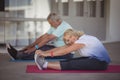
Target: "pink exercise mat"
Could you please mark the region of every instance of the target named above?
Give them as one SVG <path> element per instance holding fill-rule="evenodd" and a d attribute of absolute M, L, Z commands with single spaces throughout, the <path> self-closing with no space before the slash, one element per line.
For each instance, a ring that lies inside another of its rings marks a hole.
<path fill-rule="evenodd" d="M 26 69 L 26 73 L 120 73 L 120 65 L 109 65 L 108 69 L 106 70 L 99 70 L 101 71 L 97 70 L 63 70 L 65 71 L 57 70 L 48 69 L 44 70 L 39 70 L 37 66 L 35 65 L 27 65 Z"/>

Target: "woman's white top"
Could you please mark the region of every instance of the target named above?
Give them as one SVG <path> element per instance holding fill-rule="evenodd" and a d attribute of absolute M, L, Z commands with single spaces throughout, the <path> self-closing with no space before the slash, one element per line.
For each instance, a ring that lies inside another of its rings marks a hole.
<path fill-rule="evenodd" d="M 110 61 L 111 61 L 109 56 L 108 53 L 108 52 L 101 42 L 100 40 L 93 36 L 87 35 L 83 35 L 76 41 L 74 42 L 76 43 L 85 44 L 85 47 L 82 48 L 78 50 L 81 56 L 87 57 L 94 58 L 98 59 L 102 61 L 107 61 L 105 62 L 110 63 Z"/>

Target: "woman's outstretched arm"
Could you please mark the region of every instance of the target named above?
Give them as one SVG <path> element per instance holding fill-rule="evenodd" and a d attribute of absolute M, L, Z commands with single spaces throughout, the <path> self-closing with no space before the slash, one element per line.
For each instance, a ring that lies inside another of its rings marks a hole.
<path fill-rule="evenodd" d="M 35 52 L 41 56 L 46 57 L 47 57 L 51 56 L 51 52 L 52 54 L 52 56 L 61 56 L 64 55 L 69 54 L 69 53 L 77 50 L 84 47 L 86 45 L 82 44 L 74 43 L 76 44 L 74 44 L 67 46 L 61 47 L 47 51 L 43 52 L 43 51 L 38 50 Z"/>

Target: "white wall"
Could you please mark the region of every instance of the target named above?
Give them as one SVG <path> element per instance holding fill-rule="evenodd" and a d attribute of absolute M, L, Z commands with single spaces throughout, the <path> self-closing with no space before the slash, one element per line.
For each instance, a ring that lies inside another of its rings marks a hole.
<path fill-rule="evenodd" d="M 82 17 L 76 16 L 75 11 L 76 13 L 75 2 L 74 4 L 73 0 L 69 0 L 69 16 L 62 16 L 63 18 L 63 20 L 67 21 L 69 23 L 73 26 L 73 28 L 78 30 L 82 30 L 87 34 L 95 36 L 101 40 L 102 41 L 106 40 L 106 18 L 100 17 L 99 9 L 100 5 L 98 3 L 97 1 L 96 13 L 96 17 L 88 17 L 88 11 L 87 13 L 88 8 L 87 10 L 87 5 L 83 7 L 85 8 L 84 11 L 84 16 Z M 62 15 L 62 13 L 61 4 L 60 6 L 59 4 L 60 9 L 59 9 Z"/>
<path fill-rule="evenodd" d="M 94 18 L 80 17 L 74 17 L 70 16 L 72 17 L 63 17 L 63 19 L 72 25 L 74 29 L 78 30 L 82 30 L 83 31 L 87 34 L 95 36 L 101 40 L 104 41 L 105 40 L 106 30 L 106 26 L 105 28 L 106 24 L 105 26 L 106 23 L 104 18 Z"/>
<path fill-rule="evenodd" d="M 120 0 L 110 0 L 110 8 L 109 21 L 109 25 L 108 23 L 109 26 L 107 30 L 108 31 L 107 34 L 108 34 L 107 37 L 107 41 L 113 42 L 118 41 L 120 41 Z"/>
<path fill-rule="evenodd" d="M 4 43 L 4 38 L 5 40 L 4 35 L 4 21 L 0 21 L 0 43 Z M 4 17 L 4 15 L 5 17 L 4 12 L 0 12 L 0 17 Z"/>
<path fill-rule="evenodd" d="M 48 30 L 50 25 L 48 24 L 47 20 L 45 20 L 50 12 L 50 7 L 49 0 L 30 0 L 30 2 L 27 0 L 22 0 L 22 2 L 19 0 L 10 0 L 9 5 L 8 7 L 5 7 L 5 10 L 8 12 L 0 12 L 0 21 L 1 19 L 2 17 L 3 19 L 4 20 L 4 17 L 6 17 L 5 20 L 7 21 L 1 21 L 0 22 L 0 43 L 10 43 L 15 46 L 18 45 L 16 46 L 21 46 L 28 45 L 28 44 L 33 42 L 36 37 L 39 37 L 36 35 L 40 35 L 39 36 L 43 33 L 44 33 Z M 19 11 L 21 11 L 20 13 L 19 15 Z M 30 3 L 31 5 L 27 4 Z M 27 19 L 30 18 L 29 20 Z M 42 19 L 43 18 L 45 19 Z"/>

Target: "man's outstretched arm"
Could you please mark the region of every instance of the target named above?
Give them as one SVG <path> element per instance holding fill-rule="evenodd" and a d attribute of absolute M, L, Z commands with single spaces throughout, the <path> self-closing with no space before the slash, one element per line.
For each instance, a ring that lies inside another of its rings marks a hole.
<path fill-rule="evenodd" d="M 41 38 L 37 40 L 39 40 L 37 44 L 36 44 L 32 47 L 25 51 L 25 53 L 29 53 L 35 50 L 36 50 L 35 47 L 35 45 L 38 45 L 38 47 L 41 47 L 50 41 L 56 38 L 57 37 L 52 34 L 46 34 Z"/>
<path fill-rule="evenodd" d="M 47 36 L 47 33 L 43 35 L 38 38 L 31 44 L 23 48 L 22 50 L 26 50 L 33 47 L 37 44 L 42 40 L 43 40 L 44 37 Z"/>

